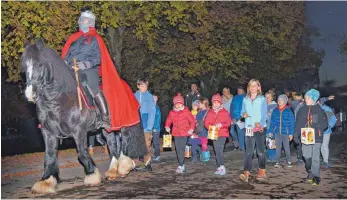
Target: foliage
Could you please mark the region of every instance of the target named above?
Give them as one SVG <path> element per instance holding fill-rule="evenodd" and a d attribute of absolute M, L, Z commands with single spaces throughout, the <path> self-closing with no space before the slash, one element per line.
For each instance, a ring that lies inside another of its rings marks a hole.
<path fill-rule="evenodd" d="M 136 90 L 136 80 L 142 76 L 147 76 L 151 81 L 150 89 L 161 96 L 161 103 L 168 103 L 176 92 L 186 92 L 191 81 L 200 81 L 205 96 L 209 96 L 217 91 L 222 86 L 230 84 L 245 83 L 251 78 L 258 78 L 266 85 L 271 86 L 283 79 L 288 78 L 295 79 L 302 70 L 310 68 L 313 74 L 317 71 L 323 54 L 310 49 L 308 44 L 309 38 L 303 38 L 305 30 L 304 2 L 158 2 L 145 2 L 141 1 L 129 2 L 74 2 L 2 2 L 2 53 L 3 67 L 7 68 L 8 81 L 20 81 L 19 57 L 23 49 L 25 41 L 29 38 L 42 37 L 46 40 L 48 45 L 59 52 L 68 36 L 77 29 L 77 21 L 81 8 L 88 6 L 96 14 L 99 33 L 104 36 L 106 43 L 122 77 Z"/>
<path fill-rule="evenodd" d="M 30 39 L 40 37 L 44 38 L 49 46 L 59 51 L 62 47 L 68 33 L 75 31 L 77 20 L 72 20 L 79 13 L 78 9 L 74 9 L 75 5 L 67 2 L 17 2 L 11 1 L 9 2 L 2 2 L 1 22 L 2 26 L 1 27 L 2 47 L 1 51 L 2 55 L 2 66 L 7 68 L 8 75 L 8 81 L 17 81 L 21 79 L 20 74 L 19 61 L 21 53 L 24 51 L 24 43 Z"/>

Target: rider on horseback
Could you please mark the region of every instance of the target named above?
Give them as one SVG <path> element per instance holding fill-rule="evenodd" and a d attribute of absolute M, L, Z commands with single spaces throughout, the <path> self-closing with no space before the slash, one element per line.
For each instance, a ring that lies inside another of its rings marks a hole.
<path fill-rule="evenodd" d="M 95 28 L 95 17 L 92 12 L 87 10 L 88 11 L 82 12 L 78 22 L 80 31 L 84 33 L 81 37 L 71 44 L 71 46 L 68 51 L 64 58 L 69 67 L 74 65 L 73 59 L 76 58 L 79 70 L 79 74 L 82 87 L 87 93 L 90 93 L 94 100 L 95 104 L 100 110 L 103 122 L 103 126 L 106 130 L 110 128 L 110 122 L 109 111 L 106 100 L 103 93 L 100 89 L 99 84 L 99 67 L 101 63 L 100 52 L 99 45 L 96 38 L 86 34 L 90 31 L 90 27 Z"/>

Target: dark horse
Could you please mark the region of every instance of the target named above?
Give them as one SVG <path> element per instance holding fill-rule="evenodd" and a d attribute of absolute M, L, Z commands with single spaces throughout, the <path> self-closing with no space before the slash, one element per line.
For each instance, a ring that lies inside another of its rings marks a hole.
<path fill-rule="evenodd" d="M 59 172 L 57 151 L 58 149 L 58 139 L 63 138 L 70 137 L 74 138 L 77 148 L 79 160 L 83 166 L 86 176 L 84 182 L 85 185 L 96 185 L 100 183 L 102 178 L 92 159 L 87 149 L 87 132 L 99 129 L 102 123 L 98 110 L 90 110 L 87 106 L 83 106 L 82 110 L 79 109 L 77 89 L 77 83 L 72 70 L 65 63 L 55 51 L 46 47 L 40 38 L 33 44 L 27 44 L 21 59 L 22 71 L 25 73 L 27 82 L 26 85 L 25 95 L 28 100 L 36 104 L 38 120 L 42 126 L 41 130 L 45 144 L 44 171 L 41 181 L 36 182 L 32 188 L 32 192 L 43 193 L 50 193 L 55 192 L 56 185 L 59 180 Z M 132 157 L 143 156 L 146 152 L 145 142 L 143 134 L 135 139 L 134 135 L 142 131 L 141 124 L 131 127 L 123 128 L 121 132 L 122 136 L 122 144 L 114 132 L 109 133 L 103 131 L 106 138 L 109 149 L 111 161 L 110 167 L 106 174 L 106 179 L 113 180 L 118 176 L 125 177 L 134 167 L 134 163 L 128 156 Z"/>

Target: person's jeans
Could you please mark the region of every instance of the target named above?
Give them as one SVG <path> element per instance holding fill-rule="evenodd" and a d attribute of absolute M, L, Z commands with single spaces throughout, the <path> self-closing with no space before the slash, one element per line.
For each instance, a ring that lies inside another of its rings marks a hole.
<path fill-rule="evenodd" d="M 191 146 L 192 158 L 196 158 L 197 157 L 197 153 L 198 151 L 200 155 L 201 152 L 201 149 L 199 145 L 201 144 L 201 142 L 199 138 L 189 138 L 188 140 L 188 144 L 192 145 Z"/>
<path fill-rule="evenodd" d="M 234 124 L 232 124 L 230 128 L 230 132 L 233 142 L 235 146 L 237 147 L 239 147 L 235 145 L 235 143 L 239 141 L 237 134 L 236 127 L 238 126 Z"/>
<path fill-rule="evenodd" d="M 267 155 L 270 162 L 274 162 L 276 159 L 276 149 L 267 149 Z"/>
<path fill-rule="evenodd" d="M 237 147 L 239 147 L 240 150 L 245 150 L 245 129 L 240 129 L 238 125 L 236 124 L 232 124 L 230 129 L 230 133 L 232 137 L 234 146 Z"/>
<path fill-rule="evenodd" d="M 239 149 L 243 151 L 245 150 L 245 128 L 243 129 L 241 129 L 236 125 L 237 128 L 236 128 L 238 136 L 239 142 Z"/>
<path fill-rule="evenodd" d="M 320 177 L 320 157 L 321 143 L 316 143 L 312 145 L 307 145 L 303 144 L 302 147 L 303 155 L 305 159 L 305 162 L 309 160 L 309 161 L 313 161 L 307 166 L 306 165 L 307 170 L 312 172 L 312 174 L 316 177 Z M 312 166 L 309 166 L 310 165 Z"/>
<path fill-rule="evenodd" d="M 184 159 L 185 145 L 186 147 L 188 137 L 186 137 L 174 136 L 174 138 L 175 148 L 179 164 L 179 166 L 183 166 L 184 164 Z"/>
<path fill-rule="evenodd" d="M 101 144 L 103 147 L 104 145 L 105 147 L 106 143 L 102 138 L 102 137 L 101 133 L 96 134 L 98 135 L 93 135 L 89 136 L 89 147 L 94 147 L 95 145 L 95 137 L 97 141 L 97 142 Z"/>
<path fill-rule="evenodd" d="M 284 134 L 275 134 L 276 152 L 276 162 L 279 163 L 280 163 L 281 152 L 282 150 L 282 144 L 283 146 L 285 151 L 287 162 L 291 162 L 291 158 L 289 142 L 289 136 Z"/>
<path fill-rule="evenodd" d="M 244 170 L 246 171 L 250 171 L 252 166 L 252 159 L 254 152 L 255 146 L 258 157 L 259 168 L 261 169 L 265 169 L 265 163 L 266 165 L 265 156 L 265 137 L 266 139 L 265 131 L 262 132 L 254 132 L 254 136 L 250 137 L 248 136 L 247 135 L 245 139 L 246 143 L 246 149 L 244 163 Z"/>
<path fill-rule="evenodd" d="M 160 133 L 156 132 L 153 132 L 153 141 L 154 153 L 155 157 L 156 157 L 160 156 Z"/>
<path fill-rule="evenodd" d="M 223 154 L 224 146 L 226 141 L 226 137 L 218 137 L 218 139 L 213 141 L 214 150 L 215 150 L 216 159 L 217 167 L 221 167 L 219 166 L 224 165 L 224 152 Z"/>
<path fill-rule="evenodd" d="M 298 143 L 295 143 L 297 157 L 298 161 L 303 160 L 303 156 L 302 147 L 301 139 L 299 137 Z"/>
<path fill-rule="evenodd" d="M 324 134 L 323 137 L 323 142 L 321 148 L 321 152 L 323 159 L 325 163 L 328 163 L 329 155 L 329 149 L 330 135 L 332 134 Z"/>

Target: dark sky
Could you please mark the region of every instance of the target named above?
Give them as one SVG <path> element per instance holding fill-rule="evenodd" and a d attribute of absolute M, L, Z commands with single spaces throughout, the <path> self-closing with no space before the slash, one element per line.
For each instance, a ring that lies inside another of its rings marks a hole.
<path fill-rule="evenodd" d="M 331 1 L 333 2 L 325 1 L 317 1 L 315 2 L 307 2 L 306 12 L 310 25 L 317 27 L 321 35 L 321 36 L 314 40 L 313 44 L 313 48 L 324 49 L 326 54 L 325 58 L 323 59 L 323 63 L 320 69 L 320 78 L 321 82 L 327 79 L 332 81 L 332 79 L 336 80 L 336 86 L 341 85 L 347 85 L 347 56 L 341 55 L 338 51 L 339 45 L 341 42 L 341 37 L 344 33 L 347 37 L 347 2 L 339 1 Z"/>

